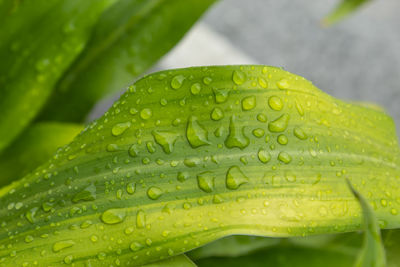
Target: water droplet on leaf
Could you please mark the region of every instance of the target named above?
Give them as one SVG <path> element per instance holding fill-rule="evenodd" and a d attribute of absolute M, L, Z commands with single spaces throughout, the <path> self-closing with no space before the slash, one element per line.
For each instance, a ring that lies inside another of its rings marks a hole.
<path fill-rule="evenodd" d="M 176 77 L 175 75 L 171 81 L 171 87 L 174 89 L 178 89 L 182 86 L 185 79 L 186 79 L 185 76 L 181 75 L 177 75 Z"/>
<path fill-rule="evenodd" d="M 187 138 L 190 144 L 193 148 L 196 148 L 204 145 L 208 145 L 210 144 L 208 140 L 208 133 L 206 129 L 201 125 L 200 125 L 196 118 L 197 117 L 191 116 L 188 121 L 186 135 L 187 133 Z"/>
<path fill-rule="evenodd" d="M 215 177 L 212 172 L 208 171 L 204 172 L 203 172 L 197 175 L 197 180 L 199 188 L 205 192 L 209 193 L 213 191 L 214 185 L 214 181 Z"/>
<path fill-rule="evenodd" d="M 150 187 L 147 191 L 147 195 L 150 199 L 155 200 L 159 198 L 163 193 L 163 192 L 160 188 L 156 187 Z"/>
<path fill-rule="evenodd" d="M 254 96 L 249 96 L 242 99 L 242 108 L 244 111 L 248 111 L 254 109 L 256 105 L 256 97 Z"/>
<path fill-rule="evenodd" d="M 112 129 L 112 135 L 117 136 L 121 135 L 122 134 L 128 129 L 131 127 L 131 122 L 125 122 L 123 123 L 119 123 L 114 125 Z"/>
<path fill-rule="evenodd" d="M 235 84 L 239 85 L 243 84 L 246 80 L 246 74 L 243 72 L 239 70 L 234 70 L 236 71 L 233 71 L 232 79 Z"/>
<path fill-rule="evenodd" d="M 53 244 L 53 248 L 52 248 L 54 252 L 58 252 L 64 249 L 71 247 L 75 245 L 75 242 L 72 240 L 62 240 L 64 241 L 60 241 Z"/>
<path fill-rule="evenodd" d="M 119 223 L 123 221 L 126 215 L 126 213 L 124 209 L 109 209 L 102 213 L 101 218 L 102 221 L 107 224 L 115 224 Z"/>
<path fill-rule="evenodd" d="M 162 148 L 164 152 L 168 154 L 172 153 L 174 145 L 179 135 L 175 133 L 171 132 L 157 131 L 155 130 L 151 132 L 157 144 L 159 144 Z"/>
<path fill-rule="evenodd" d="M 280 116 L 280 117 L 269 123 L 268 127 L 271 132 L 282 132 L 286 130 L 290 117 L 288 114 L 284 114 Z"/>
<path fill-rule="evenodd" d="M 233 115 L 230 120 L 229 130 L 229 134 L 225 142 L 226 147 L 230 148 L 237 147 L 241 149 L 243 149 L 248 146 L 250 141 L 248 137 L 245 136 L 244 131 L 244 127 L 239 127 L 236 122 L 236 117 Z"/>
<path fill-rule="evenodd" d="M 226 184 L 227 188 L 233 190 L 237 189 L 242 185 L 248 182 L 249 179 L 244 174 L 240 169 L 238 166 L 233 166 L 229 168 L 229 169 L 226 176 Z"/>

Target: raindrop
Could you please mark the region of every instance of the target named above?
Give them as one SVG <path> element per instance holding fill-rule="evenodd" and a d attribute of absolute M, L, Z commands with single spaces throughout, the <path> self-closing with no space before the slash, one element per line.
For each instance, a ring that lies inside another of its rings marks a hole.
<path fill-rule="evenodd" d="M 139 151 L 138 150 L 137 146 L 135 144 L 130 147 L 128 152 L 131 157 L 135 157 L 137 156 Z"/>
<path fill-rule="evenodd" d="M 186 172 L 178 172 L 177 176 L 177 180 L 180 182 L 184 182 L 185 181 L 189 178 L 189 174 Z"/>
<path fill-rule="evenodd" d="M 280 116 L 280 117 L 269 123 L 268 127 L 271 132 L 282 132 L 286 130 L 290 117 L 288 114 L 284 114 Z"/>
<path fill-rule="evenodd" d="M 278 156 L 278 159 L 282 162 L 286 164 L 289 164 L 290 163 L 292 159 L 290 155 L 288 153 L 284 152 L 280 152 Z"/>
<path fill-rule="evenodd" d="M 257 116 L 257 120 L 260 122 L 267 122 L 267 116 L 265 114 L 259 113 Z"/>
<path fill-rule="evenodd" d="M 143 108 L 145 109 L 142 109 L 140 113 L 140 117 L 145 120 L 147 120 L 151 118 L 152 117 L 152 113 L 151 109 L 147 108 Z"/>
<path fill-rule="evenodd" d="M 147 195 L 150 199 L 155 200 L 159 198 L 163 193 L 163 192 L 160 188 L 156 187 L 150 187 L 147 191 Z"/>
<path fill-rule="evenodd" d="M 259 149 L 258 154 L 258 159 L 263 163 L 268 163 L 270 161 L 271 157 L 270 153 L 264 149 L 260 148 L 262 149 Z"/>
<path fill-rule="evenodd" d="M 75 195 L 72 200 L 75 204 L 76 203 L 80 201 L 91 201 L 96 199 L 96 186 L 92 184 L 91 184 Z"/>
<path fill-rule="evenodd" d="M 187 138 L 190 144 L 193 148 L 196 148 L 205 145 L 209 145 L 210 143 L 208 140 L 208 133 L 204 127 L 198 122 L 196 117 L 192 116 L 191 116 L 188 121 L 186 134 L 187 134 Z"/>
<path fill-rule="evenodd" d="M 281 80 L 277 82 L 277 85 L 279 89 L 285 89 L 289 88 L 290 85 L 289 84 L 288 80 L 285 79 L 281 79 Z"/>
<path fill-rule="evenodd" d="M 25 242 L 28 243 L 32 242 L 34 239 L 31 235 L 27 235 L 25 238 Z"/>
<path fill-rule="evenodd" d="M 283 102 L 282 102 L 281 98 L 280 98 L 277 96 L 271 96 L 268 101 L 268 106 L 269 104 L 270 108 L 276 111 L 278 111 L 282 110 L 283 106 Z"/>
<path fill-rule="evenodd" d="M 119 123 L 114 125 L 112 129 L 112 135 L 117 136 L 121 135 L 122 134 L 128 129 L 131 127 L 131 122 L 125 122 L 123 123 Z"/>
<path fill-rule="evenodd" d="M 242 108 L 244 111 L 248 111 L 254 109 L 256 105 L 256 97 L 254 96 L 249 96 L 244 98 L 243 97 L 241 104 L 242 104 Z"/>
<path fill-rule="evenodd" d="M 102 221 L 107 224 L 115 224 L 119 223 L 123 221 L 126 215 L 126 213 L 124 209 L 109 209 L 102 213 L 101 218 Z"/>
<path fill-rule="evenodd" d="M 286 135 L 282 134 L 280 134 L 277 138 L 277 142 L 282 145 L 286 145 L 288 143 L 288 139 Z"/>
<path fill-rule="evenodd" d="M 216 121 L 221 120 L 224 116 L 222 109 L 221 109 L 217 107 L 213 109 L 211 113 L 211 119 Z"/>
<path fill-rule="evenodd" d="M 307 139 L 307 135 L 301 128 L 297 127 L 295 128 L 294 128 L 293 132 L 295 136 L 301 140 L 303 140 Z"/>
<path fill-rule="evenodd" d="M 190 89 L 192 94 L 195 95 L 199 94 L 201 90 L 201 84 L 199 83 L 194 83 L 191 87 Z"/>
<path fill-rule="evenodd" d="M 171 81 L 171 87 L 174 89 L 178 89 L 182 87 L 180 86 L 182 86 L 185 79 L 186 79 L 185 76 L 181 75 L 176 75 L 178 76 L 174 76 Z"/>
<path fill-rule="evenodd" d="M 62 240 L 64 241 L 60 241 L 53 244 L 53 248 L 52 248 L 54 252 L 58 252 L 64 249 L 71 247 L 75 245 L 75 242 L 72 240 Z"/>
<path fill-rule="evenodd" d="M 203 172 L 197 175 L 197 180 L 199 188 L 205 192 L 209 193 L 213 191 L 215 177 L 212 172 L 208 171 L 204 172 Z"/>
<path fill-rule="evenodd" d="M 267 88 L 268 87 L 268 83 L 267 82 L 264 78 L 260 77 L 259 76 L 258 81 L 259 85 L 263 88 Z"/>
<path fill-rule="evenodd" d="M 233 71 L 232 79 L 235 84 L 239 85 L 243 84 L 246 80 L 246 74 L 243 72 L 239 70 L 234 70 L 236 71 Z"/>
<path fill-rule="evenodd" d="M 212 78 L 207 76 L 203 78 L 203 83 L 207 85 L 210 85 L 212 81 Z"/>
<path fill-rule="evenodd" d="M 248 146 L 250 141 L 248 137 L 245 136 L 244 131 L 244 127 L 239 128 L 239 127 L 236 123 L 236 117 L 233 115 L 230 120 L 229 130 L 229 134 L 225 142 L 226 147 L 230 148 L 237 147 L 241 149 L 243 149 L 247 147 Z"/>
<path fill-rule="evenodd" d="M 248 177 L 245 176 L 238 166 L 234 166 L 230 167 L 226 175 L 226 187 L 229 189 L 233 190 L 237 189 L 242 185 L 248 182 Z"/>
<path fill-rule="evenodd" d="M 128 183 L 126 186 L 126 190 L 128 194 L 134 194 L 134 193 L 136 189 L 136 185 L 133 181 L 132 183 Z"/>
<path fill-rule="evenodd" d="M 144 246 L 141 244 L 137 242 L 132 242 L 130 245 L 130 247 L 131 251 L 135 252 L 141 250 Z"/>
<path fill-rule="evenodd" d="M 68 255 L 64 257 L 64 263 L 70 265 L 68 264 L 72 264 L 73 260 L 73 255 Z"/>
<path fill-rule="evenodd" d="M 223 103 L 228 100 L 229 92 L 230 90 L 226 88 L 213 88 L 214 96 L 215 94 L 215 99 L 216 103 L 221 104 L 219 103 Z"/>
<path fill-rule="evenodd" d="M 37 211 L 38 211 L 38 207 L 34 207 L 30 209 L 25 213 L 25 215 L 26 219 L 31 223 L 33 224 L 35 220 L 35 216 Z"/>
<path fill-rule="evenodd" d="M 168 154 L 172 153 L 174 145 L 179 135 L 175 133 L 171 132 L 166 132 L 154 130 L 153 132 L 152 130 L 152 134 L 157 144 L 159 144 L 162 148 L 164 152 Z"/>
<path fill-rule="evenodd" d="M 264 129 L 260 128 L 256 128 L 258 129 L 254 129 L 252 132 L 255 137 L 259 138 L 263 137 L 265 133 Z"/>
<path fill-rule="evenodd" d="M 146 216 L 144 211 L 142 210 L 138 210 L 136 217 L 136 224 L 137 228 L 144 228 L 146 225 Z"/>

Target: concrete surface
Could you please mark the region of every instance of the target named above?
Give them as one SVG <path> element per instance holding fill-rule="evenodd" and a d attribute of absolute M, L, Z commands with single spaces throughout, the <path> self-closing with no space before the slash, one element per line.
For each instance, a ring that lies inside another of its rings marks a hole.
<path fill-rule="evenodd" d="M 374 0 L 345 20 L 330 28 L 321 27 L 320 20 L 326 14 L 340 1 L 336 0 L 321 0 L 315 1 L 303 0 L 224 0 L 214 6 L 204 18 L 205 23 L 212 29 L 229 39 L 239 50 L 263 64 L 283 67 L 287 70 L 303 76 L 312 81 L 320 88 L 332 95 L 344 99 L 358 100 L 374 102 L 384 107 L 395 120 L 399 134 L 400 131 L 400 0 Z"/>

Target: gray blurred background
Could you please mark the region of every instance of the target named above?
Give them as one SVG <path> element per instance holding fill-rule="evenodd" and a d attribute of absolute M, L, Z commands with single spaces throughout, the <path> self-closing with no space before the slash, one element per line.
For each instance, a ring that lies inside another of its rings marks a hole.
<path fill-rule="evenodd" d="M 400 129 L 400 52 L 400 0 L 374 0 L 341 22 L 329 28 L 321 27 L 321 19 L 337 5 L 340 0 L 220 0 L 167 56 L 152 70 L 199 65 L 232 64 L 254 63 L 278 66 L 311 80 L 317 87 L 334 96 L 342 99 L 374 102 L 384 107 L 395 120 L 398 134 Z"/>

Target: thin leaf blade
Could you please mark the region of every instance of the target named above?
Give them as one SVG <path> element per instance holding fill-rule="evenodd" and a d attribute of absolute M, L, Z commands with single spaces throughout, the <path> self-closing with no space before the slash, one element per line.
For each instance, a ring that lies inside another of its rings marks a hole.
<path fill-rule="evenodd" d="M 370 1 L 371 0 L 341 0 L 341 1 L 337 7 L 329 14 L 323 19 L 323 24 L 326 26 L 330 26 L 340 21 Z"/>
<path fill-rule="evenodd" d="M 46 107 L 42 113 L 41 118 L 47 120 L 82 121 L 90 110 L 99 99 L 106 95 L 121 89 L 149 68 L 175 45 L 215 0 L 121 0 L 102 16 L 87 47 L 58 84 L 56 89 Z M 70 99 L 66 103 L 65 99 Z"/>
<path fill-rule="evenodd" d="M 352 192 L 359 202 L 362 208 L 363 212 L 365 229 L 364 238 L 364 243 L 363 248 L 359 256 L 355 265 L 357 267 L 386 267 L 386 260 L 385 251 L 381 237 L 379 224 L 375 216 L 372 208 L 369 204 L 367 200 L 357 191 L 354 188 L 348 180 L 347 181 L 348 185 Z"/>

